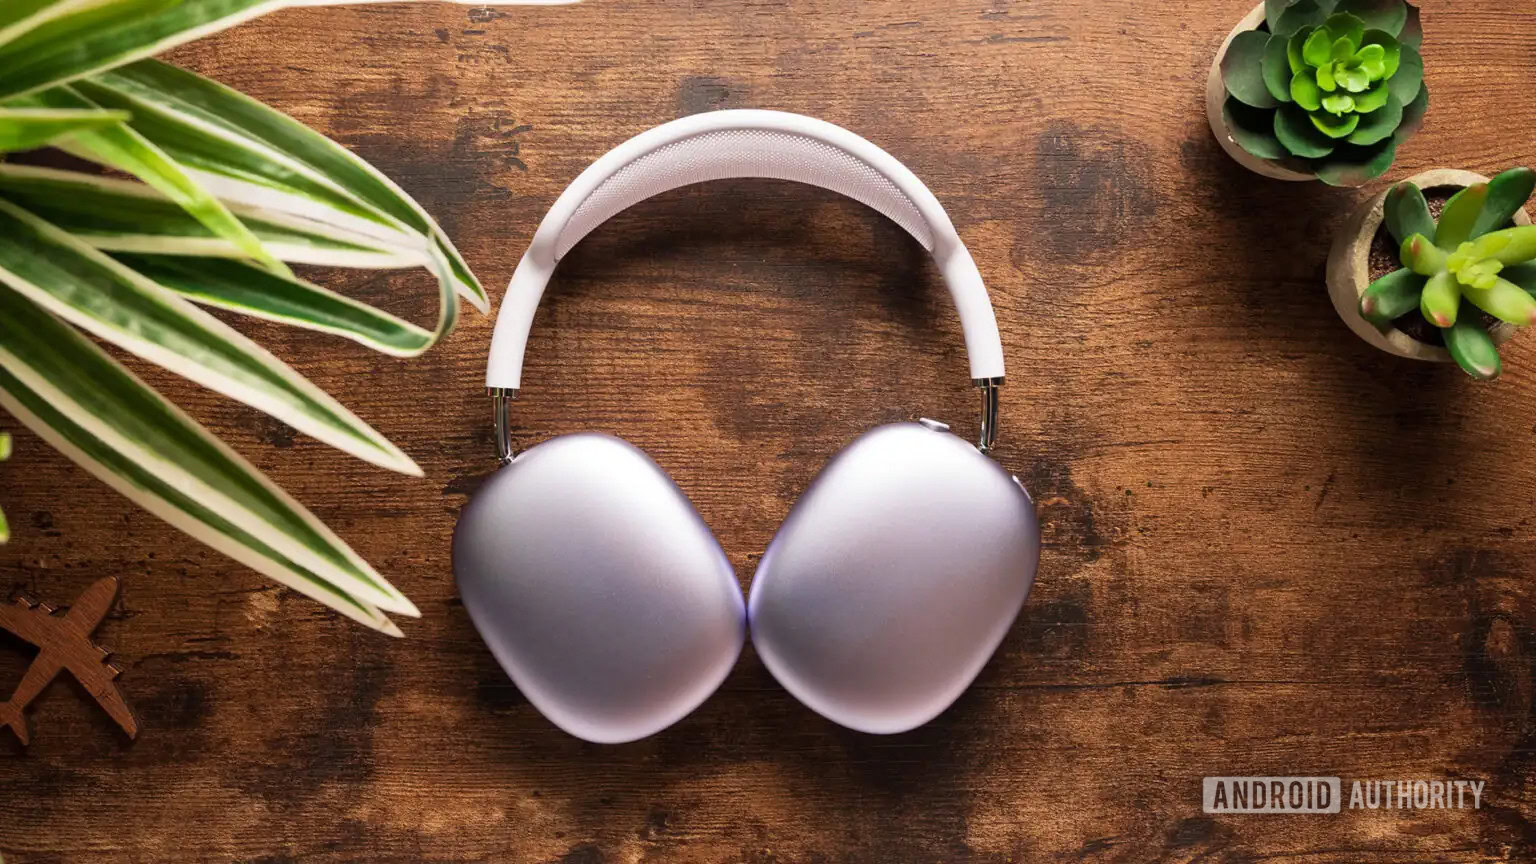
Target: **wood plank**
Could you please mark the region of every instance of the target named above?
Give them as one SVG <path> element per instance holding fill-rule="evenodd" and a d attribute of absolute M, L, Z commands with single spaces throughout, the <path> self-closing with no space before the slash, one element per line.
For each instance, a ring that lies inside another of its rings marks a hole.
<path fill-rule="evenodd" d="M 425 481 L 383 474 L 193 386 L 145 372 L 337 530 L 423 609 L 401 642 L 375 635 L 267 582 L 138 511 L 22 431 L 0 477 L 14 539 L 0 550 L 0 587 L 62 602 L 104 574 L 124 578 L 123 601 L 98 632 L 117 652 L 144 733 L 131 744 L 67 683 L 38 700 L 31 748 L 0 745 L 0 846 L 8 862 L 89 861 L 926 862 L 1467 862 L 1536 860 L 1536 588 L 1532 587 L 1536 340 L 1517 337 L 1494 386 L 1377 353 L 1339 323 L 1322 284 L 1330 232 L 1367 193 L 1260 180 L 1225 158 L 1205 126 L 1202 91 L 1211 54 L 1247 5 L 1229 0 L 1161 5 L 1125 0 L 590 2 L 574 7 L 496 10 L 408 4 L 284 11 L 177 51 L 171 58 L 282 108 L 372 160 L 437 214 L 496 297 L 553 198 L 592 160 L 630 135 L 688 112 L 743 106 L 799 110 L 854 129 L 908 163 L 946 205 L 993 291 L 1010 365 L 999 459 L 1022 477 L 1040 504 L 1048 545 L 1025 614 L 974 687 L 931 726 L 885 739 L 839 730 L 787 696 L 749 648 L 719 694 L 671 731 L 629 746 L 586 746 L 543 722 L 485 652 L 453 590 L 448 543 L 459 506 L 492 466 L 488 408 L 479 383 L 492 320 L 470 314 L 449 342 L 414 362 L 374 356 L 354 344 L 263 324 L 237 323 L 403 446 L 427 470 Z M 976 417 L 957 326 L 933 267 L 901 229 L 830 192 L 745 180 L 677 190 L 627 212 L 587 239 L 564 263 L 536 323 L 515 424 L 519 443 L 590 428 L 620 434 L 653 454 L 697 503 L 748 585 L 758 554 L 824 459 L 871 424 L 926 415 L 969 429 Z M 1442 165 L 1488 172 L 1534 161 L 1536 11 L 1504 0 L 1426 0 L 1429 124 L 1401 152 L 1393 179 Z M 1480 779 L 1488 785 L 1481 810 L 1356 812 L 1324 817 L 1202 816 L 1199 778 L 1225 774 Z M 338 274 L 327 284 L 424 323 L 436 302 L 425 275 Z M 0 683 L 18 680 L 28 655 L 0 650 Z"/>

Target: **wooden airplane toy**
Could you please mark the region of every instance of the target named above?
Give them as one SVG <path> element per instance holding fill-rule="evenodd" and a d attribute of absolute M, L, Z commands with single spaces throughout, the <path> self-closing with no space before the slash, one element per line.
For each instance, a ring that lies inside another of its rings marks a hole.
<path fill-rule="evenodd" d="M 13 604 L 0 604 L 0 627 L 38 647 L 39 652 L 9 701 L 0 706 L 0 725 L 10 726 L 23 745 L 29 744 L 29 735 L 24 710 L 62 670 L 68 670 L 132 739 L 138 732 L 137 722 L 114 681 L 121 670 L 106 662 L 109 652 L 90 641 L 90 635 L 113 605 L 120 584 L 115 577 L 106 577 L 92 584 L 63 615 L 55 614 L 53 607 L 18 597 Z"/>

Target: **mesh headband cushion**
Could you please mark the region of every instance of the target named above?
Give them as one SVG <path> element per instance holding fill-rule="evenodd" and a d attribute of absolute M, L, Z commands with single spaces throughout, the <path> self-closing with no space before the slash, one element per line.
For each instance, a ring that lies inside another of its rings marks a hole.
<path fill-rule="evenodd" d="M 747 177 L 797 181 L 833 190 L 873 208 L 901 226 L 931 253 L 934 246 L 933 231 L 912 201 L 886 177 L 860 158 L 834 145 L 800 134 L 775 130 L 733 129 L 698 133 L 659 148 L 624 166 L 596 187 L 559 232 L 554 255 L 559 261 L 588 233 L 624 209 L 663 192 L 703 181 Z"/>

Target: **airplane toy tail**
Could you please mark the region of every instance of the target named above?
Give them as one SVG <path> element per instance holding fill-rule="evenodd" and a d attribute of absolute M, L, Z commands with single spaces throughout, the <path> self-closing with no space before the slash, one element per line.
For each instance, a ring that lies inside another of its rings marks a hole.
<path fill-rule="evenodd" d="M 27 722 L 20 708 L 16 707 L 13 703 L 8 702 L 0 705 L 0 725 L 9 726 L 16 735 L 22 745 L 27 745 L 29 741 Z"/>

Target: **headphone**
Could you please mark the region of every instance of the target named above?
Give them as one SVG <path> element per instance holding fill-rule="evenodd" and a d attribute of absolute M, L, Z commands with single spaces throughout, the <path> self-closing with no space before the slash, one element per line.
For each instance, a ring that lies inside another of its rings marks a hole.
<path fill-rule="evenodd" d="M 996 440 L 1003 356 L 995 317 L 979 271 L 938 201 L 914 174 L 889 154 L 850 131 L 813 118 L 775 111 L 727 110 L 691 116 L 650 129 L 614 148 L 584 171 L 553 204 L 514 273 L 495 326 L 486 380 L 493 404 L 497 454 L 502 463 L 465 505 L 453 539 L 453 564 L 459 590 L 475 626 L 505 671 L 535 707 L 564 731 L 591 742 L 620 743 L 658 733 L 696 708 L 724 681 L 749 633 L 770 674 L 803 703 L 834 722 L 867 733 L 905 732 L 934 718 L 958 698 L 996 650 L 1027 598 L 1038 563 L 1040 538 L 1034 505 L 1021 483 L 988 455 Z M 860 201 L 895 221 L 933 255 L 960 316 L 972 379 L 982 394 L 981 432 L 975 446 L 928 419 L 875 427 L 835 454 L 796 503 L 762 556 L 745 603 L 730 560 L 681 489 L 643 451 L 616 437 L 595 433 L 563 434 L 514 455 L 508 420 L 537 306 L 559 260 L 586 235 L 621 210 L 662 192 L 702 181 L 745 177 L 785 179 L 824 187 Z"/>

